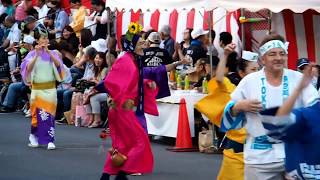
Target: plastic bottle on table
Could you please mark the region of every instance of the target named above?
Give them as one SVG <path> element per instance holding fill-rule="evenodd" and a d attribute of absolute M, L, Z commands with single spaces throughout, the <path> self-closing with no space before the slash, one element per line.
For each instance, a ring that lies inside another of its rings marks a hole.
<path fill-rule="evenodd" d="M 190 90 L 190 83 L 188 75 L 186 75 L 184 81 L 185 81 L 185 85 L 184 90 Z"/>
<path fill-rule="evenodd" d="M 205 76 L 202 82 L 202 93 L 207 94 L 208 92 L 208 82 L 206 78 Z"/>
<path fill-rule="evenodd" d="M 181 80 L 182 82 L 181 77 L 179 74 L 177 77 L 177 89 L 182 89 L 182 83 Z"/>

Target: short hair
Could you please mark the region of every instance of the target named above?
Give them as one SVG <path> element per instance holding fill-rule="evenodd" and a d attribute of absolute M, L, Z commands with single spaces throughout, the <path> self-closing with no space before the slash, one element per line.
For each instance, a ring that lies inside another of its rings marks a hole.
<path fill-rule="evenodd" d="M 94 59 L 97 53 L 98 52 L 94 49 L 96 48 L 91 47 L 87 49 L 85 53 L 89 58 L 90 59 Z"/>
<path fill-rule="evenodd" d="M 220 42 L 222 42 L 222 44 L 226 46 L 227 45 L 231 43 L 233 38 L 231 34 L 228 32 L 221 32 L 220 35 Z"/>
<path fill-rule="evenodd" d="M 8 22 L 14 24 L 16 21 L 14 16 L 8 16 L 5 18 L 5 22 Z"/>
<path fill-rule="evenodd" d="M 237 53 L 235 52 L 231 53 L 227 58 L 226 68 L 227 66 L 229 70 L 229 72 L 237 72 L 238 61 L 237 57 Z"/>
<path fill-rule="evenodd" d="M 171 27 L 169 25 L 166 25 L 162 26 L 162 27 L 159 32 L 164 34 L 165 35 L 170 35 L 171 33 Z"/>
<path fill-rule="evenodd" d="M 248 66 L 250 62 L 251 62 L 253 61 L 248 61 L 244 59 L 240 58 L 239 60 L 238 58 L 238 71 L 241 71 L 245 72 L 245 71 Z"/>
<path fill-rule="evenodd" d="M 217 56 L 212 56 L 212 65 L 213 68 L 217 67 L 220 60 L 219 59 Z M 209 55 L 206 59 L 205 57 L 206 64 L 207 64 L 211 65 L 210 59 Z"/>
<path fill-rule="evenodd" d="M 283 42 L 284 44 L 285 42 L 285 41 L 284 37 L 279 34 L 275 33 L 271 32 L 273 33 L 269 33 L 271 34 L 265 36 L 263 40 L 261 42 L 259 46 L 260 47 L 264 45 L 266 43 L 272 40 L 279 40 Z"/>
<path fill-rule="evenodd" d="M 32 7 L 33 8 L 29 8 L 26 12 L 29 17 L 30 15 L 34 17 L 36 19 L 38 19 L 39 15 L 38 11 L 34 8 Z"/>

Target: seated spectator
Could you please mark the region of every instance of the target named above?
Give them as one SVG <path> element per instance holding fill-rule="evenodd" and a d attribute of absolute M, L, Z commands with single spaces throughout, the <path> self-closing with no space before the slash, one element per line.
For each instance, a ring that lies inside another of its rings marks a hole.
<path fill-rule="evenodd" d="M 62 54 L 63 62 L 68 66 L 66 67 L 70 67 L 72 66 L 74 61 L 75 61 L 76 54 L 78 53 L 79 41 L 79 40 L 76 36 L 76 35 L 73 31 L 73 30 L 70 26 L 66 26 L 63 31 L 63 35 L 59 44 L 60 49 L 59 49 Z"/>
<path fill-rule="evenodd" d="M 42 34 L 48 34 L 48 30 L 47 29 L 44 25 L 39 22 L 38 21 L 34 16 L 28 16 L 24 21 L 26 30 L 27 29 L 31 31 L 29 32 L 34 32 L 31 34 L 35 34 L 36 32 Z"/>
<path fill-rule="evenodd" d="M 79 79 L 83 77 L 84 69 L 84 65 L 86 62 L 88 58 L 87 54 L 85 53 L 91 46 L 92 36 L 93 38 L 91 31 L 88 29 L 82 29 L 81 31 L 81 35 L 79 39 L 80 44 L 79 45 L 79 51 L 76 56 L 73 63 L 74 65 L 72 66 L 70 70 L 73 75 L 74 79 Z M 75 83 L 73 80 L 73 84 Z"/>
<path fill-rule="evenodd" d="M 90 114 L 91 120 L 91 122 L 89 126 L 87 127 L 92 128 L 99 127 L 101 121 L 100 117 L 101 108 L 100 110 L 101 104 L 101 103 L 106 101 L 107 99 L 107 94 L 105 93 L 99 93 L 90 97 L 90 102 L 87 106 L 87 113 Z M 93 82 L 96 84 L 97 84 L 102 80 L 104 79 L 107 73 L 106 63 L 105 54 L 100 52 L 98 52 L 94 60 L 94 77 L 89 80 Z"/>
<path fill-rule="evenodd" d="M 18 22 L 22 22 L 27 16 L 27 11 L 32 8 L 32 1 L 30 0 L 21 0 L 19 4 L 16 8 L 15 13 L 15 18 Z"/>
<path fill-rule="evenodd" d="M 43 23 L 45 27 L 49 30 L 53 30 L 55 28 L 54 26 L 54 22 L 56 18 L 56 10 L 52 8 L 49 7 L 49 6 L 53 5 L 53 6 L 57 4 L 59 2 L 55 1 L 49 1 L 47 4 L 49 8 L 50 8 L 48 12 L 46 17 L 44 19 Z M 49 34 L 49 40 L 55 39 L 55 34 Z"/>
<path fill-rule="evenodd" d="M 6 29 L 5 25 L 4 27 L 4 22 L 7 15 L 8 14 L 2 14 L 0 17 L 0 43 L 1 45 L 6 37 L 5 35 Z"/>
<path fill-rule="evenodd" d="M 23 39 L 22 44 L 19 45 L 21 46 L 16 47 L 15 50 L 17 52 L 18 56 L 18 63 L 16 69 L 10 72 L 11 76 L 13 82 L 20 81 L 21 81 L 20 66 L 22 61 L 29 52 L 33 50 L 34 46 L 35 40 L 31 35 L 25 35 Z"/>
<path fill-rule="evenodd" d="M 57 104 L 56 117 L 55 115 L 56 120 L 64 120 L 63 117 L 64 106 L 63 102 L 64 92 L 72 88 L 72 76 L 70 71 L 68 67 L 65 66 L 64 68 L 65 68 L 67 73 L 66 74 L 66 78 L 63 82 L 58 85 L 57 90 Z"/>
<path fill-rule="evenodd" d="M 1 0 L 1 3 L 6 9 L 4 13 L 5 13 L 9 16 L 14 16 L 15 14 L 15 8 L 13 3 L 12 0 Z"/>
<path fill-rule="evenodd" d="M 63 32 L 61 39 L 63 41 L 65 41 L 71 46 L 69 47 L 71 51 L 69 52 L 74 56 L 78 53 L 79 49 L 78 50 L 79 44 L 79 38 L 77 38 L 75 32 L 73 30 L 70 26 L 65 26 L 65 27 L 62 32 Z"/>
<path fill-rule="evenodd" d="M 81 79 L 89 81 L 90 80 L 94 77 L 94 59 L 96 55 L 97 51 L 93 48 L 88 48 L 88 49 L 85 53 L 84 57 L 85 70 L 82 78 Z M 63 108 L 63 112 L 67 112 L 70 111 L 71 107 L 72 96 L 73 92 L 77 89 L 74 86 L 75 83 L 73 83 L 73 87 L 63 92 L 63 98 L 58 100 L 62 100 L 63 101 L 62 103 L 64 107 Z M 60 123 L 67 123 L 66 119 L 64 118 L 57 122 Z M 70 71 L 72 75 L 72 67 L 70 70 Z M 79 80 L 74 78 L 73 76 L 73 80 Z"/>
<path fill-rule="evenodd" d="M 71 0 L 71 5 L 74 9 L 78 10 L 72 15 L 73 19 L 73 20 L 70 25 L 74 30 L 78 38 L 79 36 L 80 38 L 80 31 L 84 28 L 84 24 L 85 16 L 87 16 L 87 11 L 85 7 L 81 4 L 81 0 Z"/>
<path fill-rule="evenodd" d="M 149 35 L 148 40 L 150 47 L 145 49 L 144 50 L 144 54 L 143 59 L 145 68 L 146 67 L 157 67 L 157 66 L 170 64 L 173 62 L 172 58 L 166 49 L 162 49 L 159 47 L 161 41 L 160 34 L 156 32 L 153 32 Z"/>
<path fill-rule="evenodd" d="M 27 86 L 22 82 L 15 82 L 10 84 L 8 90 L 1 108 L 0 109 L 0 113 L 5 113 L 14 112 L 16 109 L 16 105 L 18 101 L 18 98 L 22 95 L 23 89 Z"/>
<path fill-rule="evenodd" d="M 15 70 L 17 62 L 15 48 L 13 47 L 17 46 L 20 41 L 21 33 L 18 24 L 15 20 L 13 16 L 7 16 L 5 19 L 5 26 L 8 28 L 10 28 L 10 31 L 5 41 L 2 43 L 1 47 L 6 49 L 5 50 L 7 53 L 8 51 L 8 58 L 10 69 L 10 71 Z"/>
<path fill-rule="evenodd" d="M 187 50 L 190 46 L 192 40 L 191 33 L 193 29 L 187 28 L 183 33 L 183 41 L 180 43 L 176 43 L 175 46 L 175 51 L 173 55 L 173 59 L 175 60 L 179 60 L 185 58 L 183 57 L 187 54 Z"/>
<path fill-rule="evenodd" d="M 104 39 L 97 39 L 99 40 L 93 41 L 91 43 L 91 47 L 96 48 L 94 49 L 98 52 L 106 53 L 107 49 L 107 41 Z"/>
<path fill-rule="evenodd" d="M 172 37 L 171 36 L 171 27 L 168 25 L 164 25 L 160 30 L 159 32 L 161 36 L 162 41 L 162 45 L 160 47 L 167 50 L 170 56 L 172 57 L 174 53 L 174 49 L 175 43 Z"/>
<path fill-rule="evenodd" d="M 111 21 L 109 17 L 109 13 L 106 8 L 105 6 L 105 2 L 101 0 L 92 0 L 91 2 L 92 8 L 94 11 L 89 17 L 89 18 L 91 21 L 95 21 L 96 23 L 95 34 L 94 32 L 93 40 L 97 40 L 101 38 L 105 40 L 108 33 L 108 24 L 111 25 Z"/>
<path fill-rule="evenodd" d="M 192 31 L 191 35 L 193 39 L 190 46 L 187 50 L 187 55 L 191 57 L 193 62 L 193 66 L 197 61 L 198 59 L 202 58 L 206 58 L 207 56 L 207 55 L 208 35 L 209 31 L 205 31 L 201 28 L 202 29 L 196 29 Z"/>
<path fill-rule="evenodd" d="M 80 68 L 81 67 L 83 63 L 80 61 L 82 57 L 85 53 L 85 52 L 90 46 L 93 39 L 92 32 L 90 30 L 86 29 L 82 29 L 80 34 L 79 41 L 79 51 L 76 56 L 74 63 L 76 67 Z"/>
<path fill-rule="evenodd" d="M 39 19 L 39 14 L 37 10 L 33 7 L 29 8 L 26 12 L 27 16 L 32 16 L 36 18 L 34 19 Z M 38 22 L 40 22 L 42 24 L 39 20 Z"/>
<path fill-rule="evenodd" d="M 63 8 L 61 8 L 61 2 L 56 0 L 51 0 L 48 4 L 48 6 L 53 10 L 49 13 L 53 13 L 55 14 L 54 17 L 53 26 L 50 27 L 49 33 L 51 37 L 59 40 L 62 36 L 63 30 L 69 23 L 69 17 Z"/>
<path fill-rule="evenodd" d="M 38 0 L 37 2 L 37 6 L 33 8 L 35 8 L 37 10 L 38 14 L 38 19 L 39 19 L 38 21 L 43 24 L 44 24 L 44 21 L 46 17 L 47 16 L 50 9 L 47 5 L 45 0 Z M 48 5 L 50 3 L 49 1 Z"/>
<path fill-rule="evenodd" d="M 205 77 L 207 76 L 206 67 L 205 69 L 206 64 L 206 60 L 204 59 L 199 59 L 196 63 L 194 68 L 187 74 L 190 82 L 191 87 L 194 88 L 192 87 L 197 87 L 196 84 L 201 83 L 202 85 L 202 82 L 199 82 L 202 78 L 203 81 L 203 77 Z"/>
<path fill-rule="evenodd" d="M 0 0 L 0 16 L 4 14 L 5 14 L 6 8 L 6 6 L 5 8 Z"/>

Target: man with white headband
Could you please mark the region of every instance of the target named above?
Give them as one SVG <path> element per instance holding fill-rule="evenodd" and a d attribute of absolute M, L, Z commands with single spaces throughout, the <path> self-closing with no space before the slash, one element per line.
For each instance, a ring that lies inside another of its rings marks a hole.
<path fill-rule="evenodd" d="M 247 134 L 246 142 L 244 146 L 245 180 L 279 180 L 284 179 L 285 170 L 284 163 L 285 156 L 283 143 L 279 141 L 273 141 L 266 135 L 266 131 L 263 127 L 259 113 L 261 110 L 282 105 L 283 103 L 294 90 L 302 77 L 302 74 L 293 70 L 285 69 L 285 64 L 288 58 L 288 45 L 280 35 L 272 34 L 266 36 L 262 42 L 260 48 L 260 60 L 264 67 L 262 70 L 248 75 L 243 79 L 231 95 L 231 100 L 225 108 L 224 115 L 221 124 L 222 130 L 230 130 L 245 127 Z M 315 88 L 310 84 L 303 92 L 296 102 L 294 107 L 304 107 L 313 104 L 318 98 L 318 94 Z"/>

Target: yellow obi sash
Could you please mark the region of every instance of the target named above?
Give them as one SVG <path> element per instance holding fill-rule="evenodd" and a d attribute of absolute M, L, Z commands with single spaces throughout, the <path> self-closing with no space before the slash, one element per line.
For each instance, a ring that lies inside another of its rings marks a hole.
<path fill-rule="evenodd" d="M 51 82 L 39 83 L 32 83 L 32 86 L 31 86 L 33 90 L 39 90 L 52 89 L 56 88 L 56 81 L 49 81 Z"/>

